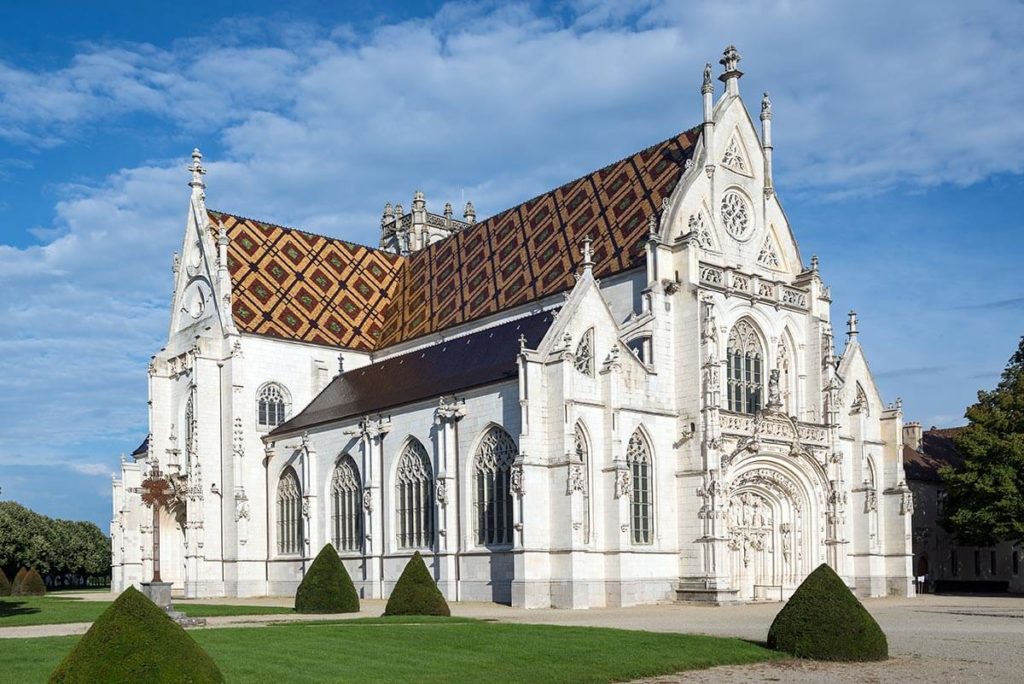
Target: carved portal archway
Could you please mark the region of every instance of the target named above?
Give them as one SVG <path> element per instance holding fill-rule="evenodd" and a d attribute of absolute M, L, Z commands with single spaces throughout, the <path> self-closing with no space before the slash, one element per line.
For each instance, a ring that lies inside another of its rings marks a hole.
<path fill-rule="evenodd" d="M 827 489 L 815 471 L 788 454 L 758 453 L 737 464 L 728 477 L 728 500 L 726 506 L 726 533 L 728 541 L 731 584 L 741 599 L 778 599 L 788 595 L 825 557 L 823 540 Z"/>

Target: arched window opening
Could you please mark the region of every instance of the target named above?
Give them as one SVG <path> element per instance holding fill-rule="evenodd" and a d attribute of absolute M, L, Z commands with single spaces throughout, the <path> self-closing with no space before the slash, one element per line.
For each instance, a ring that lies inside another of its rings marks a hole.
<path fill-rule="evenodd" d="M 403 450 L 397 469 L 395 493 L 396 497 L 397 528 L 397 542 L 400 549 L 420 549 L 430 547 L 433 542 L 433 500 L 434 492 L 432 468 L 426 450 L 418 440 L 411 439 Z"/>
<path fill-rule="evenodd" d="M 590 541 L 591 531 L 590 490 L 590 460 L 588 444 L 581 425 L 577 424 L 575 428 L 574 439 L 574 449 L 576 461 L 582 472 L 582 480 L 580 484 L 583 502 L 582 511 L 583 518 L 582 523 L 582 535 L 583 543 L 587 545 Z"/>
<path fill-rule="evenodd" d="M 332 526 L 332 541 L 337 551 L 359 551 L 361 548 L 363 521 L 361 502 L 361 487 L 358 471 L 354 460 L 347 454 L 336 464 L 332 480 L 332 501 L 333 505 Z"/>
<path fill-rule="evenodd" d="M 258 395 L 258 428 L 265 430 L 271 430 L 286 421 L 287 403 L 286 393 L 280 385 L 272 383 L 261 388 Z"/>
<path fill-rule="evenodd" d="M 581 373 L 589 377 L 594 377 L 594 353 L 593 349 L 594 341 L 594 330 L 591 328 L 585 332 L 577 346 L 574 358 L 574 364 L 576 369 Z"/>
<path fill-rule="evenodd" d="M 632 538 L 634 544 L 651 544 L 653 537 L 653 524 L 652 459 L 650 449 L 646 440 L 638 428 L 628 442 L 626 458 L 631 475 L 632 484 L 631 499 L 631 516 Z"/>
<path fill-rule="evenodd" d="M 477 542 L 481 545 L 508 545 L 512 543 L 513 518 L 512 513 L 513 500 L 510 484 L 511 469 L 518 452 L 515 442 L 506 431 L 496 426 L 491 426 L 478 446 L 475 458 L 475 481 L 477 516 Z"/>
<path fill-rule="evenodd" d="M 278 553 L 284 555 L 302 553 L 303 539 L 302 494 L 297 475 L 292 467 L 288 467 L 282 474 L 278 484 L 277 493 L 277 539 Z"/>
<path fill-rule="evenodd" d="M 651 336 L 643 336 L 630 340 L 627 344 L 628 347 L 641 363 L 649 365 L 653 363 L 652 355 Z"/>
<path fill-rule="evenodd" d="M 754 414 L 762 408 L 763 380 L 763 354 L 760 340 L 752 325 L 745 320 L 741 320 L 734 326 L 729 335 L 727 351 L 728 403 L 730 411 L 741 413 Z"/>

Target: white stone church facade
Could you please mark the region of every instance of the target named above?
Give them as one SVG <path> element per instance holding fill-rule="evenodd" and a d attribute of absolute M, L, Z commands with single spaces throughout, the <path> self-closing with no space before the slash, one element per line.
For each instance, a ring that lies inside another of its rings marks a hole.
<path fill-rule="evenodd" d="M 201 157 L 195 152 L 186 238 L 176 264 L 170 335 L 149 366 L 149 435 L 113 482 L 112 562 L 114 590 L 149 580 L 152 573 L 152 517 L 136 491 L 148 471 L 157 466 L 174 487 L 173 504 L 160 512 L 161 574 L 186 596 L 290 595 L 320 547 L 333 542 L 363 597 L 386 598 L 411 554 L 419 550 L 449 600 L 494 600 L 524 607 L 585 607 L 631 605 L 681 599 L 720 602 L 786 598 L 819 563 L 828 563 L 860 596 L 911 595 L 911 495 L 903 476 L 902 407 L 884 403 L 869 371 L 851 312 L 841 354 L 835 346 L 828 289 L 815 259 L 804 262 L 772 182 L 771 102 L 764 96 L 757 127 L 739 96 L 738 52 L 729 47 L 722 58 L 724 91 L 715 101 L 710 65 L 704 70 L 702 124 L 482 222 L 468 204 L 461 220 L 429 212 L 419 192 L 408 211 L 387 205 L 376 249 L 206 209 Z"/>

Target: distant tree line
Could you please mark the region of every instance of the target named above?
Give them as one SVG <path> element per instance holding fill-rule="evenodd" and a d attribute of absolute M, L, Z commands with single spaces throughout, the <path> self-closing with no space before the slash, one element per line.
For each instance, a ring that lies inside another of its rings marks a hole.
<path fill-rule="evenodd" d="M 0 501 L 0 566 L 10 579 L 22 567 L 38 570 L 49 587 L 104 585 L 110 582 L 110 540 L 95 523 L 48 518 L 12 501 Z"/>

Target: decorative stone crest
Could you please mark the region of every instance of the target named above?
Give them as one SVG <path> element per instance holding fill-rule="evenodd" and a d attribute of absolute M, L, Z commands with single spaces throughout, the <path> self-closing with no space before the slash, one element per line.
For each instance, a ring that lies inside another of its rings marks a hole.
<path fill-rule="evenodd" d="M 566 494 L 570 495 L 575 492 L 586 493 L 586 479 L 583 465 L 579 464 L 569 464 L 568 473 Z"/>
<path fill-rule="evenodd" d="M 631 499 L 632 489 L 632 477 L 630 471 L 625 469 L 616 470 L 615 488 L 614 493 L 615 499 L 624 498 Z"/>
<path fill-rule="evenodd" d="M 362 505 L 364 509 L 367 513 L 372 513 L 373 509 L 373 499 L 372 490 L 368 489 L 364 489 L 362 496 Z"/>
<path fill-rule="evenodd" d="M 510 490 L 515 494 L 520 497 L 524 496 L 525 493 L 523 465 L 518 463 L 512 466 L 510 470 Z"/>

